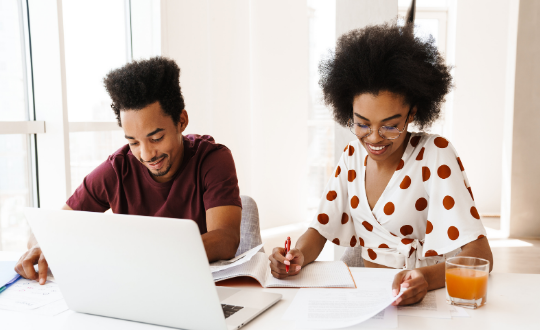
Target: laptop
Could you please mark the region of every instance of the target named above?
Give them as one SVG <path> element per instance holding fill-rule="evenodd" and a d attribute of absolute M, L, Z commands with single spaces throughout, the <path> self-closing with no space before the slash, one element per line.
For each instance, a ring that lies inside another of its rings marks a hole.
<path fill-rule="evenodd" d="M 281 295 L 257 290 L 220 287 L 215 286 L 198 227 L 194 221 L 167 218 L 31 208 L 24 208 L 25 216 L 47 260 L 69 308 L 78 312 L 184 329 L 238 329 L 281 299 Z"/>

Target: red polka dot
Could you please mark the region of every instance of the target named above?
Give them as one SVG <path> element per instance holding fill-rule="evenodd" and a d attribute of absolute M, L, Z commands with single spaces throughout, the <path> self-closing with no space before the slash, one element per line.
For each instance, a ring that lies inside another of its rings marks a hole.
<path fill-rule="evenodd" d="M 419 211 L 423 211 L 428 205 L 428 203 L 426 199 L 422 197 L 418 199 L 415 204 L 415 208 Z"/>
<path fill-rule="evenodd" d="M 387 244 L 380 244 L 378 248 L 389 248 Z"/>
<path fill-rule="evenodd" d="M 357 240 L 355 236 L 352 236 L 351 240 L 350 241 L 350 246 L 352 247 L 356 246 L 357 242 Z"/>
<path fill-rule="evenodd" d="M 446 179 L 446 178 L 450 177 L 451 173 L 451 172 L 450 168 L 446 165 L 442 165 L 438 168 L 437 172 L 438 176 L 442 179 Z"/>
<path fill-rule="evenodd" d="M 348 144 L 344 149 L 344 152 L 347 151 L 347 150 L 349 146 Z"/>
<path fill-rule="evenodd" d="M 401 170 L 404 166 L 404 162 L 401 158 L 400 161 L 396 170 L 397 171 Z"/>
<path fill-rule="evenodd" d="M 423 157 L 425 149 L 426 148 L 422 147 L 416 158 L 417 161 L 423 160 Z"/>
<path fill-rule="evenodd" d="M 445 138 L 439 137 L 438 137 L 434 140 L 434 144 L 438 147 L 441 148 L 445 148 L 447 147 L 449 143 L 448 142 Z"/>
<path fill-rule="evenodd" d="M 341 222 L 342 224 L 346 224 L 348 222 L 349 218 L 349 216 L 345 213 L 342 214 Z"/>
<path fill-rule="evenodd" d="M 412 234 L 414 230 L 412 226 L 408 225 L 405 225 L 400 228 L 400 230 L 401 234 L 405 236 Z"/>
<path fill-rule="evenodd" d="M 477 239 L 480 239 L 486 237 L 483 235 L 479 235 Z"/>
<path fill-rule="evenodd" d="M 416 147 L 417 146 L 419 142 L 421 137 L 419 136 L 415 136 L 411 138 L 410 142 L 413 147 Z"/>
<path fill-rule="evenodd" d="M 432 256 L 436 256 L 439 254 L 434 250 L 429 250 L 425 252 L 425 256 L 427 257 Z"/>
<path fill-rule="evenodd" d="M 341 170 L 340 166 L 337 166 L 335 174 L 335 177 L 339 177 L 338 176 L 341 172 Z"/>
<path fill-rule="evenodd" d="M 386 215 L 390 215 L 394 213 L 395 209 L 395 207 L 393 203 L 391 202 L 387 202 L 389 203 L 386 203 L 383 210 Z"/>
<path fill-rule="evenodd" d="M 360 237 L 359 236 L 360 246 L 364 247 L 364 240 Z"/>
<path fill-rule="evenodd" d="M 413 254 L 416 249 L 413 247 L 412 246 L 409 252 L 409 257 Z"/>
<path fill-rule="evenodd" d="M 390 234 L 396 237 L 399 237 L 391 232 L 390 233 Z"/>
<path fill-rule="evenodd" d="M 428 180 L 430 177 L 430 172 L 429 168 L 424 166 L 423 168 L 422 166 L 422 178 L 424 182 Z"/>
<path fill-rule="evenodd" d="M 349 170 L 348 173 L 348 180 L 349 182 L 353 182 L 356 177 L 356 171 L 354 170 Z"/>
<path fill-rule="evenodd" d="M 373 226 L 368 222 L 367 221 L 363 221 L 362 224 L 366 229 L 367 230 L 371 232 L 373 230 Z"/>
<path fill-rule="evenodd" d="M 405 176 L 403 180 L 400 185 L 401 190 L 402 189 L 406 189 L 410 186 L 411 182 L 411 178 L 409 176 Z"/>
<path fill-rule="evenodd" d="M 464 167 L 459 157 L 457 157 L 457 161 L 459 165 L 461 171 L 464 171 Z"/>
<path fill-rule="evenodd" d="M 353 155 L 355 150 L 353 146 L 349 146 L 349 150 L 348 155 L 351 156 Z"/>
<path fill-rule="evenodd" d="M 364 166 L 367 166 L 368 156 L 366 156 L 364 162 Z"/>
<path fill-rule="evenodd" d="M 340 245 L 340 241 L 339 238 L 334 238 L 336 239 L 332 240 L 332 244 L 333 243 L 337 245 Z"/>
<path fill-rule="evenodd" d="M 319 214 L 317 218 L 320 223 L 324 225 L 328 223 L 329 222 L 329 218 L 327 214 L 323 213 Z"/>
<path fill-rule="evenodd" d="M 427 222 L 426 229 L 426 234 L 430 234 L 432 232 L 433 228 L 433 227 L 432 223 L 428 220 Z"/>
<path fill-rule="evenodd" d="M 356 209 L 358 207 L 359 203 L 359 198 L 357 196 L 353 196 L 351 199 L 350 204 L 353 209 Z"/>
<path fill-rule="evenodd" d="M 472 206 L 474 207 L 471 207 L 470 212 L 473 217 L 479 220 L 480 218 L 479 214 L 476 208 L 477 207 Z"/>
<path fill-rule="evenodd" d="M 445 196 L 443 200 L 443 206 L 448 210 L 452 209 L 454 207 L 455 203 L 454 199 L 450 196 Z"/>
<path fill-rule="evenodd" d="M 371 259 L 374 260 L 377 258 L 377 254 L 371 249 L 368 249 L 368 254 Z"/>
<path fill-rule="evenodd" d="M 405 238 L 401 240 L 402 243 L 406 245 L 407 245 L 413 242 L 414 240 L 415 239 L 411 239 Z"/>
<path fill-rule="evenodd" d="M 471 187 L 468 187 L 467 189 L 469 192 L 473 201 L 474 201 L 474 198 Z"/>
<path fill-rule="evenodd" d="M 450 226 L 447 232 L 448 233 L 448 237 L 452 240 L 457 240 L 455 239 L 459 238 L 459 230 L 454 226 Z"/>
<path fill-rule="evenodd" d="M 336 199 L 337 197 L 337 192 L 332 190 L 327 193 L 326 198 L 328 201 L 332 201 Z"/>

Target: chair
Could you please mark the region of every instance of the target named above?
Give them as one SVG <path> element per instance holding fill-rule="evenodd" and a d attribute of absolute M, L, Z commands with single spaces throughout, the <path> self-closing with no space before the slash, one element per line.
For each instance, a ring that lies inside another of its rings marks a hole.
<path fill-rule="evenodd" d="M 347 248 L 340 259 L 340 260 L 344 262 L 350 267 L 364 267 L 363 257 L 362 259 L 361 254 L 362 249 L 359 245 L 358 247 L 351 247 Z"/>
<path fill-rule="evenodd" d="M 240 243 L 235 256 L 237 256 L 263 243 L 260 231 L 259 218 L 258 210 L 256 202 L 250 197 L 245 195 L 241 195 L 242 208 L 241 227 L 241 234 Z M 261 248 L 260 252 L 264 252 L 264 248 Z"/>

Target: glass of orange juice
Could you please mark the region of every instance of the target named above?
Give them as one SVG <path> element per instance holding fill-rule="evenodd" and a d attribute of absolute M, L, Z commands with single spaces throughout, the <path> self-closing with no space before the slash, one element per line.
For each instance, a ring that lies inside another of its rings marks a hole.
<path fill-rule="evenodd" d="M 486 303 L 487 295 L 487 287 L 489 272 L 489 261 L 481 258 L 471 257 L 458 257 L 446 259 L 446 271 L 445 275 L 446 279 L 447 300 L 450 304 L 462 307 L 474 309 L 481 307 Z"/>

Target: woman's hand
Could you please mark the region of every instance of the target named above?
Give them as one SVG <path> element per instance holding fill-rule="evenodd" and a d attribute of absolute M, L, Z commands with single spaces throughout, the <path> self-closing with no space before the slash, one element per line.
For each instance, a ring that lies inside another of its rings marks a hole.
<path fill-rule="evenodd" d="M 280 279 L 295 275 L 299 273 L 304 262 L 304 256 L 300 250 L 295 248 L 290 250 L 285 256 L 286 250 L 280 247 L 273 248 L 272 255 L 269 256 L 271 272 L 274 277 Z M 286 271 L 286 265 L 289 265 L 289 272 Z"/>
<path fill-rule="evenodd" d="M 398 295 L 401 289 L 406 289 L 402 295 L 391 305 L 408 305 L 416 303 L 422 300 L 427 293 L 429 284 L 421 270 L 416 269 L 414 270 L 406 270 L 399 273 L 395 276 L 392 286 L 394 296 Z"/>

